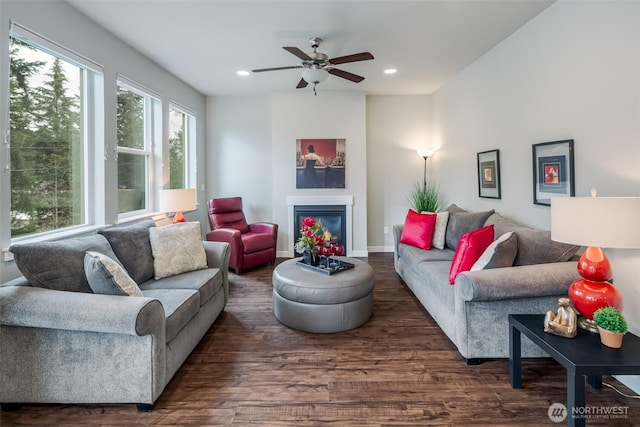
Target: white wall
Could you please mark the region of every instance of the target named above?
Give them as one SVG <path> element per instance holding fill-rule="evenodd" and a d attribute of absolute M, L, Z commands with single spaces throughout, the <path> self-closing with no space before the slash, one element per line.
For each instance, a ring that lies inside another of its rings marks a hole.
<path fill-rule="evenodd" d="M 532 204 L 532 175 L 531 144 L 569 138 L 575 141 L 576 196 L 588 196 L 591 187 L 596 187 L 600 196 L 640 196 L 640 2 L 615 1 L 566 2 L 559 0 L 436 92 L 433 98 L 434 118 L 434 142 L 442 147 L 434 161 L 434 172 L 446 193 L 462 206 L 475 210 L 494 208 L 504 215 L 533 226 L 549 229 L 549 208 Z M 607 250 L 611 259 L 616 283 L 625 298 L 624 312 L 634 333 L 640 333 L 640 250 Z M 503 199 L 494 201 L 477 198 L 476 152 L 500 148 Z M 640 389 L 640 378 L 624 380 L 636 389 Z"/>
<path fill-rule="evenodd" d="M 8 87 L 8 52 L 9 20 L 14 21 L 76 53 L 102 65 L 104 72 L 104 139 L 111 153 L 115 147 L 116 133 L 116 78 L 120 74 L 156 92 L 162 99 L 166 117 L 169 101 L 174 101 L 195 112 L 197 123 L 197 151 L 198 189 L 204 183 L 205 159 L 205 97 L 201 94 L 124 43 L 64 2 L 56 0 L 46 1 L 30 1 L 2 0 L 0 4 L 0 37 L 4 42 L 0 44 L 0 57 L 3 65 L 0 69 L 0 87 Z M 106 187 L 106 223 L 117 222 L 117 166 L 113 155 L 104 164 Z M 8 208 L 4 206 L 0 210 L 0 246 L 5 249 L 10 243 L 10 224 Z M 13 262 L 0 262 L 0 282 L 11 279 L 19 274 Z M 188 219 L 206 221 L 206 212 L 201 202 L 198 211 L 186 214 Z M 0 174 L 0 187 L 2 192 L 9 191 L 8 174 Z M 6 91 L 0 99 L 0 117 L 6 117 Z M 8 152 L 0 150 L 0 164 L 6 165 Z M 205 193 L 198 190 L 198 201 L 202 201 Z"/>
<path fill-rule="evenodd" d="M 278 93 L 268 97 L 208 97 L 207 102 L 207 190 L 208 198 L 242 195 L 248 221 L 271 221 L 279 224 L 278 256 L 293 256 L 293 248 L 288 244 L 294 240 L 288 233 L 287 227 L 288 219 L 286 197 L 304 195 L 354 195 L 353 214 L 353 256 L 367 256 L 367 161 L 365 97 L 361 92 L 328 92 L 319 87 L 317 97 L 310 90 Z M 296 141 L 300 138 L 346 138 L 346 158 L 347 164 L 345 189 L 296 189 L 295 179 Z"/>
<path fill-rule="evenodd" d="M 403 223 L 410 205 L 408 197 L 416 184 L 422 182 L 424 173 L 424 159 L 417 154 L 418 149 L 432 147 L 431 108 L 431 97 L 427 95 L 367 96 L 367 149 L 368 241 L 369 251 L 378 252 L 393 252 L 392 225 Z M 431 179 L 432 173 L 430 165 L 433 160 L 429 158 L 427 168 L 427 179 Z M 387 233 L 383 234 L 386 226 Z"/>

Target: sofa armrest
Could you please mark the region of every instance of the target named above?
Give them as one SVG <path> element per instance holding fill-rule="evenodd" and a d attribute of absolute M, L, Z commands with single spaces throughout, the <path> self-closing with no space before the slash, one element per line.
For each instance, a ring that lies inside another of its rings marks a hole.
<path fill-rule="evenodd" d="M 458 275 L 455 282 L 455 290 L 456 298 L 460 298 L 465 301 L 486 301 L 533 297 L 560 295 L 566 294 L 569 286 L 574 281 L 580 279 L 576 262 L 559 262 L 553 263 L 541 264 L 463 272 Z"/>
<path fill-rule="evenodd" d="M 11 286 L 0 288 L 0 324 L 4 325 L 26 327 L 134 335 L 142 336 L 150 334 L 161 335 L 164 340 L 165 318 L 164 310 L 159 300 L 143 297 L 131 297 L 62 291 L 26 286 Z"/>
<path fill-rule="evenodd" d="M 223 285 L 225 296 L 225 306 L 227 302 L 229 294 L 228 273 L 231 253 L 231 245 L 225 242 L 209 241 L 204 241 L 203 243 L 205 250 L 208 267 L 213 268 L 219 268 L 223 276 Z"/>

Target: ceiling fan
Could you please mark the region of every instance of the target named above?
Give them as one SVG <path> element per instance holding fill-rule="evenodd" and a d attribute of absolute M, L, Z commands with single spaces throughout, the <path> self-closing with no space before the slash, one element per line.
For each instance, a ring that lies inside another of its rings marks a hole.
<path fill-rule="evenodd" d="M 363 81 L 364 77 L 336 68 L 335 65 L 374 59 L 373 55 L 368 52 L 363 52 L 329 59 L 326 54 L 316 51 L 323 39 L 316 37 L 308 39 L 313 51 L 307 54 L 297 47 L 282 47 L 286 50 L 302 60 L 302 65 L 257 69 L 252 70 L 253 73 L 259 72 L 285 70 L 288 69 L 303 69 L 302 76 L 295 89 L 305 88 L 311 82 L 314 86 L 314 94 L 316 94 L 315 86 L 319 83 L 323 82 L 328 78 L 328 74 L 343 78 L 356 83 Z"/>

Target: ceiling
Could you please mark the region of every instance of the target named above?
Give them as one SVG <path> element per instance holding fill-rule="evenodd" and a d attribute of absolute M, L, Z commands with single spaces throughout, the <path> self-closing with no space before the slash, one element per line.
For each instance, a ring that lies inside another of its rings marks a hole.
<path fill-rule="evenodd" d="M 312 52 L 307 39 L 318 36 L 324 39 L 318 51 L 326 53 L 330 58 L 368 51 L 374 55 L 375 60 L 344 64 L 337 68 L 366 77 L 362 83 L 354 83 L 331 75 L 317 90 L 361 90 L 369 94 L 430 94 L 550 5 L 555 0 L 402 0 L 384 1 L 352 0 L 330 1 L 296 0 L 281 1 L 207 0 L 66 0 L 69 4 L 130 45 L 205 95 L 238 95 L 265 94 L 277 91 L 293 90 L 301 77 L 301 69 L 256 73 L 241 78 L 235 71 L 284 66 L 299 65 L 301 60 L 281 47 L 295 46 L 306 52 Z M 397 68 L 397 74 L 387 75 L 382 72 L 389 68 Z"/>

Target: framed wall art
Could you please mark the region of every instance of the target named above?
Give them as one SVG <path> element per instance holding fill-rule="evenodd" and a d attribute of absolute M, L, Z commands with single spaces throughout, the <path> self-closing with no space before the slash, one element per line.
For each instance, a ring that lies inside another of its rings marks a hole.
<path fill-rule="evenodd" d="M 536 144 L 532 145 L 533 175 L 533 203 L 540 205 L 550 206 L 550 197 L 573 197 L 575 193 L 574 170 L 574 140 L 563 140 Z"/>
<path fill-rule="evenodd" d="M 500 172 L 499 149 L 477 153 L 478 175 L 478 185 L 479 197 L 500 199 L 501 197 Z"/>
<path fill-rule="evenodd" d="M 346 162 L 345 149 L 346 143 L 345 139 L 296 139 L 296 189 L 323 188 L 345 188 L 345 180 Z"/>

